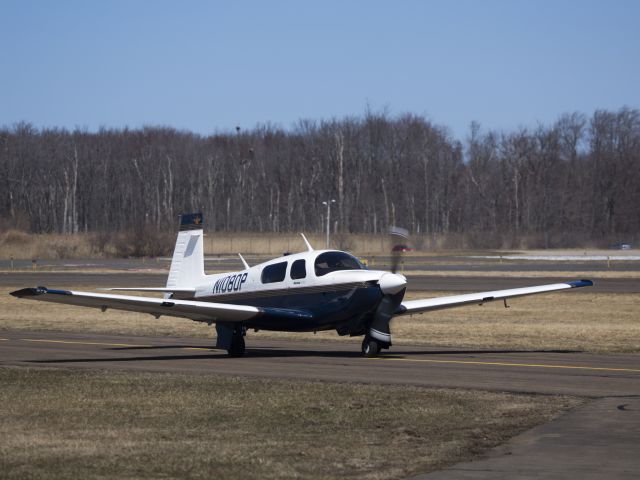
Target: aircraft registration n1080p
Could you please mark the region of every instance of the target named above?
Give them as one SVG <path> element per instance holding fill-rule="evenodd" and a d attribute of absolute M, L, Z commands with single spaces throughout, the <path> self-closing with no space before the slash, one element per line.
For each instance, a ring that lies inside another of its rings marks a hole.
<path fill-rule="evenodd" d="M 496 300 L 505 300 L 509 298 L 588 286 L 594 284 L 589 280 L 578 280 L 545 285 L 426 299 L 403 301 L 408 280 L 396 272 L 397 256 L 390 271 L 369 270 L 354 256 L 346 252 L 334 250 L 315 250 L 302 235 L 308 251 L 283 256 L 252 267 L 240 256 L 245 268 L 240 271 L 206 276 L 204 269 L 203 238 L 203 218 L 201 213 L 181 215 L 181 223 L 166 286 L 155 288 L 112 288 L 107 290 L 151 292 L 164 293 L 162 298 L 51 289 L 45 287 L 25 288 L 10 293 L 15 297 L 98 308 L 104 311 L 109 308 L 145 313 L 158 317 L 162 315 L 180 317 L 215 325 L 217 333 L 216 348 L 227 350 L 230 356 L 242 356 L 245 351 L 245 336 L 248 329 L 296 332 L 307 332 L 335 329 L 339 335 L 363 336 L 362 353 L 366 356 L 374 356 L 391 345 L 390 320 L 395 317 L 472 304 L 481 304 Z"/>

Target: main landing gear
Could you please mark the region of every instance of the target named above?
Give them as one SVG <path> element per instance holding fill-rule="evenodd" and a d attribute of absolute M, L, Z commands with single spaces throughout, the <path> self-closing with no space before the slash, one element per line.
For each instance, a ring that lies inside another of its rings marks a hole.
<path fill-rule="evenodd" d="M 240 357 L 244 355 L 245 351 L 245 342 L 244 338 L 246 329 L 243 325 L 232 323 L 226 323 L 218 322 L 216 325 L 217 340 L 216 338 L 216 348 L 226 350 L 230 357 Z"/>
<path fill-rule="evenodd" d="M 373 338 L 366 334 L 362 342 L 362 355 L 368 358 L 377 357 L 383 347 L 383 344 L 377 340 Z"/>
<path fill-rule="evenodd" d="M 245 351 L 245 346 L 244 333 L 241 329 L 237 329 L 234 333 L 232 337 L 231 345 L 227 350 L 229 357 L 240 357 L 244 355 Z"/>

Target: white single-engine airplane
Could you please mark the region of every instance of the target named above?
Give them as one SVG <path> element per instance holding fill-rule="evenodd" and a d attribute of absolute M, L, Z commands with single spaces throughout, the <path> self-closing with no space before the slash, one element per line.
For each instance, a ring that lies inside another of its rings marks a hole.
<path fill-rule="evenodd" d="M 246 350 L 244 338 L 247 329 L 304 332 L 335 329 L 339 335 L 364 336 L 361 353 L 365 356 L 374 356 L 391 345 L 390 320 L 395 317 L 472 304 L 481 304 L 496 300 L 505 300 L 509 298 L 594 285 L 590 280 L 579 280 L 553 284 L 417 300 L 403 301 L 407 283 L 405 276 L 396 273 L 397 260 L 390 272 L 367 269 L 357 258 L 347 252 L 332 250 L 314 250 L 303 235 L 308 251 L 284 256 L 252 267 L 240 256 L 245 268 L 241 271 L 210 275 L 204 273 L 202 213 L 181 215 L 181 224 L 166 286 L 161 288 L 113 288 L 108 290 L 155 292 L 164 293 L 164 298 L 158 298 L 51 289 L 45 287 L 25 288 L 10 293 L 15 297 L 98 308 L 104 311 L 109 308 L 146 313 L 159 317 L 163 315 L 181 317 L 216 325 L 217 337 L 216 348 L 227 350 L 230 356 L 242 356 Z"/>

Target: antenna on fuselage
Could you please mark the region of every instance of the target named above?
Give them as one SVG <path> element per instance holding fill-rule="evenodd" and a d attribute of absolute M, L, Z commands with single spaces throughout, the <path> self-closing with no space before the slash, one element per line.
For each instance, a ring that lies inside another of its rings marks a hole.
<path fill-rule="evenodd" d="M 314 251 L 313 247 L 311 245 L 303 233 L 300 233 L 308 249 L 308 251 Z"/>
<path fill-rule="evenodd" d="M 250 267 L 248 263 L 247 263 L 242 255 L 243 254 L 238 253 L 238 255 L 242 262 L 245 268 L 245 269 L 249 269 Z"/>

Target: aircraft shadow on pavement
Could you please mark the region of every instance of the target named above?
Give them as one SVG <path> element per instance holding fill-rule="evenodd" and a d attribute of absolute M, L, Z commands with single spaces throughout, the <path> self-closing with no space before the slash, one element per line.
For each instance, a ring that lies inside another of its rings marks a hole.
<path fill-rule="evenodd" d="M 54 363 L 58 364 L 77 363 L 98 363 L 121 362 L 192 360 L 221 360 L 236 361 L 244 359 L 263 358 L 310 357 L 339 358 L 362 358 L 360 352 L 355 350 L 347 351 L 305 350 L 299 350 L 275 348 L 247 348 L 245 355 L 241 358 L 231 358 L 222 350 L 216 350 L 207 346 L 164 345 L 162 346 L 124 347 L 112 348 L 108 350 L 141 350 L 205 348 L 210 351 L 197 354 L 192 353 L 183 355 L 169 355 L 118 357 L 47 359 L 32 360 L 28 363 Z M 384 353 L 379 357 L 398 358 L 413 355 L 470 355 L 534 353 L 582 353 L 577 350 L 461 350 L 439 351 L 419 350 L 403 351 Z"/>
<path fill-rule="evenodd" d="M 107 350 L 117 351 L 140 350 L 150 350 L 173 349 L 199 349 L 216 350 L 210 345 L 199 345 L 178 344 L 174 345 L 161 345 L 155 346 L 151 345 L 139 346 L 112 347 Z"/>
<path fill-rule="evenodd" d="M 154 361 L 193 360 L 223 360 L 235 361 L 254 358 L 281 357 L 323 357 L 356 358 L 361 357 L 360 353 L 355 351 L 351 352 L 345 351 L 312 351 L 290 350 L 249 349 L 242 358 L 230 358 L 224 350 L 219 350 L 211 349 L 211 352 L 204 352 L 200 354 L 170 355 L 148 356 L 118 357 L 48 359 L 31 360 L 29 363 L 100 363 L 121 362 Z M 196 347 L 182 347 L 173 348 L 194 348 Z"/>
<path fill-rule="evenodd" d="M 244 357 L 266 357 L 289 356 L 316 356 L 339 357 L 352 357 L 361 356 L 357 350 L 335 350 L 295 349 L 275 347 L 259 347 L 255 348 L 247 347 Z M 226 356 L 226 352 L 221 349 L 217 349 L 210 345 L 188 345 L 180 344 L 178 345 L 144 346 L 124 347 L 114 347 L 107 349 L 114 351 L 123 351 L 134 350 L 145 351 L 169 349 L 179 350 L 200 349 L 215 352 L 217 356 L 221 355 Z"/>
<path fill-rule="evenodd" d="M 466 350 L 407 350 L 383 351 L 380 355 L 438 355 L 455 354 L 459 355 L 492 354 L 542 353 L 556 353 L 560 354 L 579 353 L 585 353 L 581 350 L 559 349 L 533 349 L 529 350 L 507 349 L 479 349 L 475 350 L 470 349 Z M 283 349 L 279 347 L 263 347 L 255 348 L 247 347 L 245 356 L 343 356 L 348 357 L 361 355 L 356 350 L 348 351 L 310 350 L 301 350 Z M 115 351 L 140 350 L 173 349 L 202 349 L 223 352 L 210 345 L 171 345 L 119 347 L 108 348 Z"/>
<path fill-rule="evenodd" d="M 438 355 L 445 355 L 449 354 L 458 355 L 472 355 L 495 354 L 516 354 L 539 353 L 554 353 L 558 354 L 581 353 L 585 352 L 581 350 L 557 349 L 542 349 L 528 350 L 506 349 L 495 349 L 491 350 L 458 350 L 408 351 L 398 351 L 393 353 L 401 355 L 405 354 Z"/>

